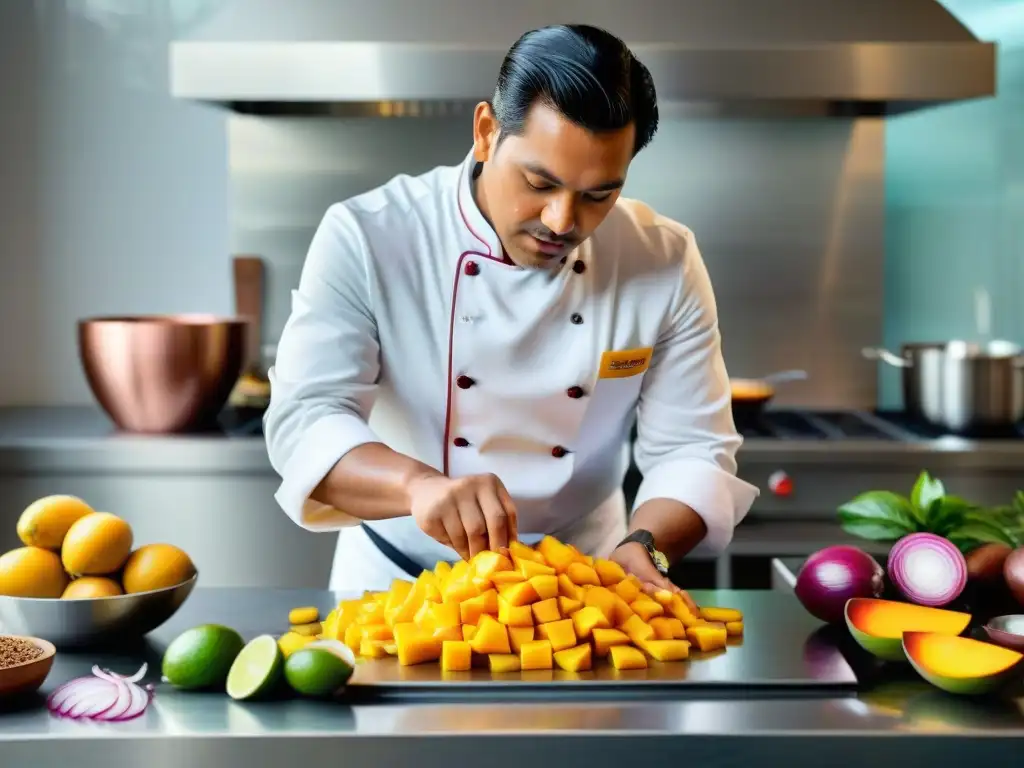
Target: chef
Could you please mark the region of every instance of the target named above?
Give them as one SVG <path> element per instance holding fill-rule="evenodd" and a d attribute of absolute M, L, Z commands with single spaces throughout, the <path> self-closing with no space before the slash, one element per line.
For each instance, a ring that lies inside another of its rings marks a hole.
<path fill-rule="evenodd" d="M 340 532 L 329 588 L 346 592 L 385 589 L 394 578 L 411 579 L 433 565 L 550 534 L 589 554 L 615 560 L 652 590 L 670 587 L 665 566 L 699 547 L 720 553 L 759 492 L 736 476 L 737 435 L 712 288 L 694 235 L 687 227 L 621 194 L 631 161 L 654 137 L 659 119 L 652 76 L 617 37 L 588 26 L 555 26 L 528 32 L 515 43 L 502 64 L 492 99 L 475 107 L 471 150 L 460 164 L 406 176 L 329 207 L 312 240 L 270 376 L 273 396 L 264 422 L 269 458 L 282 479 L 275 499 L 295 523 L 310 531 Z M 622 488 L 635 418 L 638 436 L 633 451 L 643 479 L 630 516 Z"/>

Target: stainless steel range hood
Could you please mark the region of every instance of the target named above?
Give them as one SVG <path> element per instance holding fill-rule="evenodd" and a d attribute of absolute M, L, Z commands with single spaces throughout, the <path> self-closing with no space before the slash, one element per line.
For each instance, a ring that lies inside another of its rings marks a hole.
<path fill-rule="evenodd" d="M 552 23 L 579 22 L 605 27 L 624 39 L 652 72 L 662 106 L 744 115 L 780 112 L 834 115 L 885 115 L 936 104 L 993 95 L 996 85 L 994 44 L 978 40 L 937 0 L 542 0 L 207 0 L 208 16 L 171 45 L 170 88 L 175 97 L 216 103 L 246 113 L 423 116 L 461 111 L 490 96 L 503 54 L 523 31 Z"/>

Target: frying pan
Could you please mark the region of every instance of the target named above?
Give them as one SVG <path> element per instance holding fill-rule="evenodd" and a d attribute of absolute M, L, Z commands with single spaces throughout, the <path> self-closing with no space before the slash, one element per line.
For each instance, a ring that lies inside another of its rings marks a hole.
<path fill-rule="evenodd" d="M 749 426 L 758 422 L 766 406 L 774 397 L 776 384 L 789 381 L 804 380 L 809 378 L 805 370 L 787 370 L 772 373 L 758 379 L 730 379 L 733 417 L 737 427 Z"/>

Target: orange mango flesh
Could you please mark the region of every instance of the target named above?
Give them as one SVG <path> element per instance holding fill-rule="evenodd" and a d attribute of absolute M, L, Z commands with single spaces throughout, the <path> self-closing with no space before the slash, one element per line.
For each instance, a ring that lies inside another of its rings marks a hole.
<path fill-rule="evenodd" d="M 949 635 L 960 635 L 967 627 L 971 618 L 969 614 L 965 613 L 901 602 L 867 598 L 855 598 L 850 601 L 847 609 L 850 620 L 857 629 L 868 635 L 881 638 L 900 639 L 906 631 L 934 632 Z"/>
<path fill-rule="evenodd" d="M 902 637 L 909 656 L 934 674 L 949 678 L 971 678 L 988 677 L 1002 673 L 1022 660 L 1024 654 L 993 644 L 961 636 L 926 632 L 908 632 Z"/>
<path fill-rule="evenodd" d="M 690 658 L 691 651 L 725 649 L 727 636 L 743 635 L 742 612 L 715 606 L 694 615 L 679 596 L 663 589 L 652 595 L 644 592 L 639 581 L 610 560 L 583 555 L 575 548 L 548 535 L 533 548 L 517 541 L 501 552 L 483 551 L 469 561 L 440 564 L 411 581 L 396 579 L 385 592 L 365 592 L 361 598 L 344 600 L 324 619 L 318 638 L 338 639 L 364 658 L 396 657 L 400 665 L 436 663 L 446 672 L 460 672 L 482 666 L 496 673 L 536 673 L 556 669 L 585 674 L 598 662 L 620 670 L 646 669 L 650 663 L 670 663 Z"/>

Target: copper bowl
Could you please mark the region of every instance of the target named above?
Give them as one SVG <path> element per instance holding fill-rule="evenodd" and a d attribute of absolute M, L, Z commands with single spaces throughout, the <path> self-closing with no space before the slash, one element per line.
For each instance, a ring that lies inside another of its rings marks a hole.
<path fill-rule="evenodd" d="M 244 320 L 206 315 L 159 315 L 153 316 L 98 317 L 81 320 L 78 325 L 78 348 L 86 379 L 98 403 L 117 426 L 126 431 L 144 433 L 162 433 L 201 431 L 213 428 L 240 374 L 243 366 L 247 325 Z"/>

